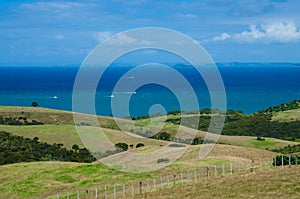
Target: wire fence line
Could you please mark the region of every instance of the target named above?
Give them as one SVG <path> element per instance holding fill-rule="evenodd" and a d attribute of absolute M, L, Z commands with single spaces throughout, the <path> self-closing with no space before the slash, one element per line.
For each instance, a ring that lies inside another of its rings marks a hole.
<path fill-rule="evenodd" d="M 213 164 L 199 165 L 199 167 L 184 171 L 177 172 L 172 174 L 157 176 L 153 178 L 139 179 L 126 182 L 100 186 L 93 189 L 87 189 L 79 190 L 73 193 L 69 192 L 65 194 L 59 194 L 52 196 L 44 197 L 47 199 L 107 199 L 128 198 L 151 192 L 153 192 L 177 186 L 183 186 L 189 183 L 195 183 L 212 179 L 216 179 L 223 176 L 246 172 L 252 172 L 256 170 L 267 169 L 295 165 L 299 164 L 298 156 L 288 155 L 282 155 L 274 158 L 273 159 L 269 158 L 255 160 L 234 162 L 229 161 L 225 163 Z"/>

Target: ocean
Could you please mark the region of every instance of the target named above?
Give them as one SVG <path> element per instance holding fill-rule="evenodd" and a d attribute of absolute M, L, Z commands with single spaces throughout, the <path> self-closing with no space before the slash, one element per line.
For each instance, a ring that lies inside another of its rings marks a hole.
<path fill-rule="evenodd" d="M 223 63 L 217 65 L 225 86 L 227 103 L 227 109 L 241 110 L 245 113 L 250 113 L 293 100 L 300 99 L 300 69 L 299 64 L 287 63 Z M 79 67 L 65 66 L 41 67 L 0 67 L 0 105 L 17 106 L 30 106 L 33 101 L 38 102 L 39 107 L 43 107 L 64 110 L 72 111 L 72 95 L 73 87 L 77 72 Z M 149 110 L 152 105 L 160 104 L 164 107 L 165 111 L 180 110 L 179 101 L 171 90 L 165 87 L 153 83 L 141 86 L 133 92 L 125 89 L 123 91 L 113 92 L 114 87 L 120 78 L 124 78 L 124 74 L 130 70 L 132 66 L 113 65 L 109 67 L 102 77 L 98 84 L 95 101 L 95 108 L 98 115 L 108 116 L 112 114 L 111 105 L 112 102 L 123 95 L 132 95 L 128 106 L 130 116 L 135 117 L 149 114 Z M 192 87 L 197 97 L 199 104 L 199 109 L 208 108 L 219 108 L 217 107 L 211 107 L 211 102 L 208 90 L 201 76 L 191 67 L 184 65 L 176 65 L 172 67 L 177 71 L 182 74 Z M 127 113 L 120 111 L 115 117 L 124 117 L 129 115 Z M 135 77 L 128 76 L 128 81 L 133 81 Z M 187 92 L 184 90 L 180 90 L 180 86 L 178 86 L 178 92 Z M 175 80 L 169 79 L 168 81 L 177 81 Z M 83 109 L 83 112 L 90 113 Z M 208 68 L 203 70 L 209 70 L 209 66 Z"/>

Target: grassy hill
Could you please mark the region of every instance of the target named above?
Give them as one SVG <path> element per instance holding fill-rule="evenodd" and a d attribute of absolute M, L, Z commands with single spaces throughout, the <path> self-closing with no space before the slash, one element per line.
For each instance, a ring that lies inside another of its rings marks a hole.
<path fill-rule="evenodd" d="M 288 122 L 299 121 L 300 119 L 300 108 L 297 109 L 284 111 L 282 111 L 273 113 L 273 115 L 272 120 L 275 121 L 284 122 Z"/>
<path fill-rule="evenodd" d="M 62 143 L 67 148 L 71 148 L 73 144 L 76 144 L 83 148 L 83 145 L 79 137 L 75 127 L 72 112 L 42 108 L 24 107 L 12 107 L 0 106 L 0 115 L 5 117 L 20 118 L 26 117 L 29 120 L 35 120 L 43 123 L 45 125 L 0 125 L 0 129 L 14 134 L 30 138 L 39 137 L 40 141 L 47 142 L 51 144 L 56 143 Z M 125 141 L 129 144 L 136 144 L 141 142 L 145 142 L 147 146 L 154 146 L 165 145 L 165 142 L 150 139 L 146 139 L 140 136 L 133 136 L 138 134 L 145 136 L 144 132 L 150 129 L 163 128 L 159 131 L 164 131 L 174 136 L 177 132 L 179 128 L 179 124 L 174 124 L 170 122 L 164 122 L 169 119 L 177 119 L 181 117 L 180 115 L 170 115 L 145 119 L 135 120 L 135 125 L 132 125 L 131 121 L 109 117 L 98 116 L 98 120 L 101 126 L 105 129 L 105 133 L 112 141 L 114 143 Z M 264 141 L 257 141 L 256 137 L 246 136 L 229 136 L 223 135 L 218 138 L 220 143 L 238 146 L 244 146 L 265 149 L 273 149 L 297 144 L 298 143 L 272 138 L 268 138 Z M 118 130 L 119 128 L 114 120 L 115 119 L 122 122 L 124 129 L 128 131 L 127 133 Z M 181 128 L 185 135 L 189 135 L 193 131 L 191 128 L 182 126 Z M 88 124 L 91 126 L 83 126 L 88 130 L 86 132 L 93 131 L 94 126 L 99 124 Z M 200 137 L 204 139 L 206 132 L 198 131 L 196 137 Z M 79 114 L 89 122 L 90 115 Z M 190 115 L 182 115 L 182 117 L 190 117 L 195 115 L 188 114 Z"/>
<path fill-rule="evenodd" d="M 167 145 L 171 142 L 166 141 L 146 138 L 142 136 L 149 129 L 158 128 L 160 132 L 163 131 L 174 135 L 180 127 L 186 136 L 194 130 L 188 127 L 181 127 L 177 124 L 170 122 L 163 122 L 167 119 L 178 119 L 178 114 L 158 117 L 135 120 L 135 125 L 130 125 L 131 121 L 123 119 L 117 119 L 127 131 L 120 131 L 114 120 L 116 118 L 99 116 L 98 120 L 100 124 L 104 129 L 104 133 L 113 143 L 124 142 L 135 145 L 142 142 L 145 146 L 140 148 L 130 147 L 129 151 L 133 153 L 146 153 L 166 147 L 166 151 L 161 158 L 171 158 L 174 151 L 187 150 L 186 153 L 170 165 L 160 170 L 148 173 L 138 174 L 125 173 L 106 166 L 98 162 L 92 164 L 60 162 L 38 162 L 13 164 L 0 166 L 0 199 L 44 197 L 50 195 L 55 195 L 59 193 L 73 192 L 74 193 L 78 190 L 92 189 L 105 184 L 123 183 L 129 183 L 130 180 L 151 178 L 168 175 L 172 175 L 177 172 L 191 170 L 212 165 L 217 165 L 219 169 L 223 163 L 228 168 L 229 162 L 232 162 L 234 167 L 245 162 L 250 163 L 254 159 L 257 165 L 259 159 L 271 159 L 278 154 L 264 149 L 274 149 L 297 144 L 297 142 L 293 142 L 272 138 L 267 138 L 263 141 L 256 140 L 256 137 L 246 136 L 231 136 L 221 135 L 218 141 L 222 144 L 217 144 L 205 159 L 199 159 L 199 151 L 204 145 L 172 147 Z M 61 143 L 67 148 L 71 148 L 74 143 L 83 148 L 82 142 L 74 126 L 73 115 L 71 112 L 41 108 L 23 107 L 2 107 L 0 109 L 0 116 L 7 118 L 14 118 L 10 121 L 19 121 L 22 125 L 0 125 L 0 130 L 4 130 L 16 135 L 19 135 L 30 138 L 39 137 L 39 141 L 51 143 Z M 86 121 L 84 125 L 79 126 L 85 130 L 86 135 L 94 135 L 97 131 L 97 124 L 91 123 L 90 115 L 80 114 Z M 43 123 L 38 125 L 25 125 L 24 118 L 30 122 L 34 120 Z M 233 184 L 225 184 L 220 178 L 216 183 L 224 184 L 224 190 L 237 182 L 233 178 Z M 125 153 L 106 157 L 106 161 L 116 159 Z M 207 133 L 202 131 L 197 131 L 195 136 L 204 138 Z M 199 192 L 187 191 L 181 191 L 189 193 L 191 198 L 195 198 Z M 178 194 L 169 197 L 185 197 L 187 196 Z M 167 195 L 155 195 L 158 193 L 154 193 L 153 197 L 162 197 Z M 197 115 L 183 115 L 184 118 Z M 220 192 L 216 191 L 216 196 L 220 196 Z M 241 189 L 247 189 L 244 185 Z M 147 197 L 152 197 L 152 193 Z M 203 192 L 205 195 L 209 192 Z"/>
<path fill-rule="evenodd" d="M 231 160 L 235 168 L 238 162 L 242 163 L 245 161 L 249 162 L 253 159 L 258 160 L 258 158 L 266 159 L 274 157 L 275 153 L 263 150 L 243 147 L 223 145 L 217 145 L 213 150 L 209 156 L 201 160 L 197 157 L 200 146 L 192 146 L 186 153 L 175 162 L 169 166 L 161 170 L 149 173 L 136 174 L 130 173 L 125 173 L 108 167 L 100 163 L 88 164 L 81 163 L 55 162 L 38 162 L 13 164 L 0 166 L 0 198 L 6 199 L 17 198 L 28 198 L 43 197 L 70 192 L 74 193 L 78 190 L 92 189 L 104 185 L 112 185 L 115 183 L 128 183 L 132 180 L 151 178 L 176 174 L 181 171 L 185 172 L 189 170 L 197 169 L 202 166 L 204 167 L 215 164 L 219 167 L 224 163 L 228 169 L 228 164 Z"/>
<path fill-rule="evenodd" d="M 189 184 L 185 186 L 178 186 L 160 191 L 144 194 L 135 198 L 154 198 L 158 199 L 173 198 L 226 198 L 263 198 L 267 199 L 276 198 L 286 198 L 295 199 L 299 198 L 300 183 L 299 178 L 300 166 L 291 168 L 282 168 L 260 171 L 238 175 L 230 175 L 215 180 L 200 182 L 193 184 Z"/>

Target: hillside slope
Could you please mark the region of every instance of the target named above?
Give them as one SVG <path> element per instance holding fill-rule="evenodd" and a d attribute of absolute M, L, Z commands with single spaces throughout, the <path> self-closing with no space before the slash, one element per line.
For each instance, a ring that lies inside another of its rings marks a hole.
<path fill-rule="evenodd" d="M 239 199 L 242 198 L 262 198 L 267 199 L 280 198 L 299 199 L 300 183 L 300 166 L 290 168 L 282 168 L 259 171 L 251 173 L 240 174 L 234 175 L 230 175 L 214 180 L 207 181 L 194 184 L 190 184 L 183 186 L 178 186 L 168 189 L 141 195 L 135 198 L 152 198 L 161 199 L 172 198 L 176 199 L 185 198 L 189 199 L 200 198 L 226 198 L 224 199 L 235 198 Z"/>
<path fill-rule="evenodd" d="M 22 163 L 12 164 L 0 166 L 0 199 L 25 198 L 36 198 L 34 197 L 44 198 L 50 195 L 64 194 L 68 192 L 74 193 L 78 190 L 83 191 L 87 189 L 91 190 L 102 185 L 112 185 L 115 183 L 126 183 L 130 184 L 132 180 L 151 178 L 176 174 L 181 171 L 186 173 L 189 170 L 198 169 L 202 167 L 217 165 L 221 170 L 221 165 L 225 163 L 227 171 L 230 160 L 236 170 L 237 163 L 247 161 L 249 167 L 251 160 L 255 160 L 258 166 L 258 159 L 261 157 L 266 165 L 266 158 L 270 159 L 277 154 L 263 150 L 244 147 L 221 145 L 216 145 L 211 154 L 204 159 L 199 159 L 198 154 L 200 146 L 191 147 L 183 156 L 169 166 L 157 171 L 139 174 L 122 172 L 106 166 L 100 163 L 89 164 L 81 163 L 55 162 L 42 162 Z"/>

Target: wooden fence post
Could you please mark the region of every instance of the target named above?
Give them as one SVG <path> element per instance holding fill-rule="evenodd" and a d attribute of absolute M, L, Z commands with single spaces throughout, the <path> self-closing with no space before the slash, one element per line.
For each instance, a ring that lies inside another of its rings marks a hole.
<path fill-rule="evenodd" d="M 282 167 L 284 167 L 284 156 L 282 154 Z"/>
<path fill-rule="evenodd" d="M 175 187 L 176 184 L 176 175 L 174 174 L 173 177 L 173 181 Z"/>
<path fill-rule="evenodd" d="M 160 175 L 160 187 L 162 190 L 163 186 L 162 177 Z"/>
<path fill-rule="evenodd" d="M 88 199 L 88 190 L 84 191 L 86 192 L 86 197 L 84 198 Z"/>
<path fill-rule="evenodd" d="M 96 187 L 95 190 L 95 198 L 98 199 L 98 191 Z"/>
<path fill-rule="evenodd" d="M 200 181 L 202 177 L 203 179 L 203 171 L 201 167 L 200 168 L 199 170 L 200 174 Z"/>
<path fill-rule="evenodd" d="M 149 193 L 150 191 L 149 179 L 147 179 L 147 189 Z"/>
<path fill-rule="evenodd" d="M 139 189 L 141 195 L 142 193 L 142 181 L 139 181 Z"/>
<path fill-rule="evenodd" d="M 132 181 L 132 196 L 136 195 L 135 194 L 134 189 L 134 183 Z"/>
<path fill-rule="evenodd" d="M 263 160 L 259 159 L 260 165 L 260 169 L 262 169 L 262 161 Z"/>
<path fill-rule="evenodd" d="M 197 182 L 197 172 L 198 171 L 194 170 L 194 182 Z"/>
<path fill-rule="evenodd" d="M 79 192 L 77 190 L 76 197 L 78 199 L 79 199 Z"/>
<path fill-rule="evenodd" d="M 126 195 L 126 191 L 125 184 L 122 185 L 122 189 L 123 197 L 127 196 Z"/>
<path fill-rule="evenodd" d="M 70 195 L 68 191 L 67 193 L 67 199 L 71 198 L 70 197 Z"/>
<path fill-rule="evenodd" d="M 187 175 L 188 181 L 190 181 L 190 172 L 188 170 Z"/>
<path fill-rule="evenodd" d="M 214 170 L 215 178 L 217 178 L 217 167 L 218 166 L 214 165 Z"/>
<path fill-rule="evenodd" d="M 167 177 L 167 186 L 169 187 L 170 186 L 169 177 L 168 175 Z"/>
<path fill-rule="evenodd" d="M 210 168 L 208 166 L 207 168 L 207 181 L 209 178 L 209 172 Z"/>
<path fill-rule="evenodd" d="M 153 179 L 154 192 L 156 189 L 156 179 Z"/>
<path fill-rule="evenodd" d="M 106 184 L 104 187 L 104 199 L 107 199 L 107 195 Z"/>
<path fill-rule="evenodd" d="M 224 164 L 222 164 L 222 176 L 224 176 L 225 175 L 225 171 Z"/>
<path fill-rule="evenodd" d="M 113 198 L 116 199 L 116 185 L 114 185 L 113 194 Z"/>
<path fill-rule="evenodd" d="M 232 162 L 230 162 L 230 174 L 234 173 L 233 172 L 232 166 Z"/>
<path fill-rule="evenodd" d="M 184 174 L 180 173 L 181 181 L 182 187 L 183 185 L 183 175 Z"/>

